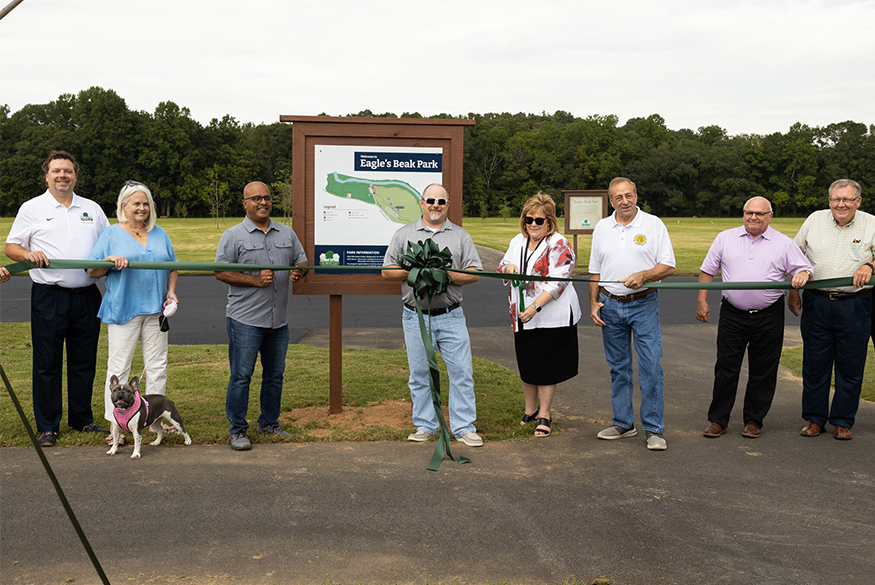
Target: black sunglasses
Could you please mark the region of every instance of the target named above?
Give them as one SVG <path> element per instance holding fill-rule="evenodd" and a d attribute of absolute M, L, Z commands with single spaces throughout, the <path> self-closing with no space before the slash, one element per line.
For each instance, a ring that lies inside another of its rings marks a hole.
<path fill-rule="evenodd" d="M 538 218 L 534 218 L 526 215 L 525 219 L 525 223 L 529 225 L 533 223 L 537 224 L 539 226 L 543 225 L 545 222 L 547 218 L 543 217 Z"/>
<path fill-rule="evenodd" d="M 448 202 L 448 200 L 443 198 L 428 198 L 424 201 L 429 205 L 433 205 L 436 203 L 440 206 L 446 205 Z"/>

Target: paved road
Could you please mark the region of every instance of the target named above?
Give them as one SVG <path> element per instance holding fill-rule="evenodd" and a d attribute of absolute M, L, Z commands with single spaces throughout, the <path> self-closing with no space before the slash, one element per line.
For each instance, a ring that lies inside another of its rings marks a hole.
<path fill-rule="evenodd" d="M 609 376 L 596 327 L 580 327 L 580 375 L 559 387 L 554 414 L 558 431 L 551 438 L 511 442 L 486 441 L 481 449 L 453 446 L 472 460 L 464 466 L 445 461 L 437 473 L 425 470 L 434 444 L 386 443 L 256 444 L 251 452 L 237 453 L 224 446 L 144 446 L 143 459 L 108 458 L 100 446 L 44 450 L 112 582 L 205 585 L 284 583 L 560 583 L 571 577 L 585 583 L 605 574 L 618 585 L 703 584 L 871 584 L 875 535 L 875 405 L 861 404 L 852 442 L 798 436 L 801 383 L 782 371 L 774 405 L 759 440 L 742 439 L 740 420 L 733 419 L 729 433 L 717 439 L 702 439 L 711 384 L 716 327 L 699 324 L 667 324 L 663 326 L 668 451 L 647 452 L 643 437 L 607 442 L 594 437 L 610 421 Z M 3 584 L 73 583 L 88 585 L 99 582 L 31 448 L 0 450 L 0 569 Z M 470 328 L 474 354 L 515 369 L 511 335 L 506 324 Z M 359 327 L 361 343 L 400 336 L 400 327 Z M 787 339 L 797 344 L 799 331 L 790 325 Z"/>

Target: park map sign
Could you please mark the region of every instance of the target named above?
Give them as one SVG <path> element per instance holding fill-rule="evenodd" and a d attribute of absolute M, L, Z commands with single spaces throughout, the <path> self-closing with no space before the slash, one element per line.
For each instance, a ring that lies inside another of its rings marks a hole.
<path fill-rule="evenodd" d="M 310 263 L 315 266 L 339 265 L 376 268 L 345 273 L 341 270 L 311 270 L 304 279 L 293 284 L 293 294 L 329 295 L 330 375 L 329 413 L 342 412 L 342 295 L 400 295 L 400 283 L 385 281 L 378 270 L 392 236 L 398 228 L 420 218 L 420 195 L 430 183 L 440 183 L 447 188 L 450 200 L 449 220 L 458 225 L 462 223 L 462 175 L 464 126 L 472 126 L 475 120 L 453 119 L 370 118 L 282 115 L 279 121 L 293 123 L 293 228 L 301 241 Z"/>
<path fill-rule="evenodd" d="M 443 160 L 443 149 L 439 147 L 364 146 L 350 145 L 315 145 L 314 226 L 314 264 L 323 266 L 378 267 L 382 265 L 389 240 L 398 228 L 419 219 L 421 194 L 429 184 L 442 182 Z"/>
<path fill-rule="evenodd" d="M 374 118 L 282 115 L 279 120 L 293 124 L 293 228 L 300 239 L 311 265 L 352 267 L 358 270 L 313 271 L 293 285 L 294 294 L 336 295 L 400 295 L 400 283 L 385 281 L 378 271 L 392 236 L 403 225 L 419 219 L 421 193 L 430 183 L 440 183 L 447 188 L 450 200 L 449 220 L 458 225 L 462 223 L 462 174 L 464 127 L 473 125 L 475 120 L 455 119 Z"/>

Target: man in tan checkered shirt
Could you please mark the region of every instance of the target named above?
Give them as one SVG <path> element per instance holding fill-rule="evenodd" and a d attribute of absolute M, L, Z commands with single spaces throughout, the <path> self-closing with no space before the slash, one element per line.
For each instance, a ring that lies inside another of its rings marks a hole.
<path fill-rule="evenodd" d="M 802 415 L 807 422 L 800 435 L 807 437 L 820 435 L 828 421 L 833 426 L 835 439 L 849 440 L 859 401 L 871 327 L 872 297 L 868 283 L 875 270 L 875 216 L 859 210 L 862 188 L 856 181 L 841 178 L 829 187 L 829 209 L 814 212 L 806 220 L 794 240 L 813 267 L 813 280 L 853 276 L 853 286 L 819 290 L 805 290 L 801 298 L 798 290 L 790 289 L 787 305 L 796 316 L 802 307 L 801 330 L 804 345 Z M 833 365 L 835 370 L 835 394 L 830 406 L 829 397 Z"/>

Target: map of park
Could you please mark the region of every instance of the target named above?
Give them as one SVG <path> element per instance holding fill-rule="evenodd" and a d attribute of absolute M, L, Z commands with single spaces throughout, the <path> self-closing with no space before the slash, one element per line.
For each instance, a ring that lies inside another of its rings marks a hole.
<path fill-rule="evenodd" d="M 371 205 L 376 205 L 389 220 L 402 224 L 407 224 L 416 221 L 421 216 L 420 195 L 417 190 L 407 183 L 394 179 L 378 180 L 362 179 L 344 175 L 334 172 L 327 175 L 326 190 L 329 194 L 345 198 L 358 200 Z"/>

